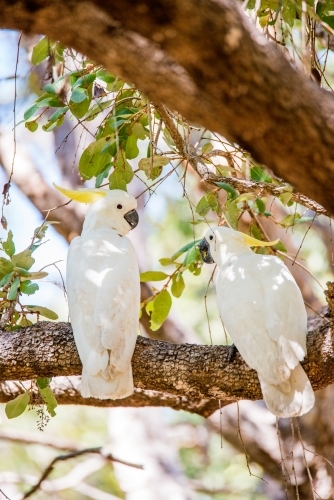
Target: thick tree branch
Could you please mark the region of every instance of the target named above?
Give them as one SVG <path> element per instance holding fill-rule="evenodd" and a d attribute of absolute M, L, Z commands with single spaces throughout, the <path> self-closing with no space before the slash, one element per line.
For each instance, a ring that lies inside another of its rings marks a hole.
<path fill-rule="evenodd" d="M 213 399 L 204 399 L 200 400 L 186 397 L 187 396 L 177 396 L 156 391 L 147 391 L 136 388 L 134 394 L 129 397 L 119 400 L 100 400 L 93 398 L 83 398 L 80 393 L 80 377 L 55 377 L 51 383 L 52 389 L 59 405 L 76 405 L 95 406 L 107 408 L 114 407 L 134 408 L 149 407 L 166 407 L 178 410 L 182 410 L 208 417 L 218 409 L 218 401 Z M 6 403 L 22 393 L 25 387 L 30 389 L 30 382 L 20 383 L 14 381 L 10 382 L 0 383 L 0 403 Z M 36 394 L 35 389 L 32 394 Z"/>
<path fill-rule="evenodd" d="M 159 0 L 143 0 L 137 3 L 131 0 L 82 2 L 78 0 L 67 2 L 45 0 L 12 2 L 0 0 L 1 26 L 45 34 L 77 49 L 121 76 L 133 82 L 153 100 L 160 101 L 182 113 L 186 118 L 218 132 L 250 151 L 256 159 L 268 165 L 277 174 L 291 183 L 299 190 L 334 213 L 334 201 L 331 195 L 334 187 L 334 112 L 334 102 L 332 96 L 293 68 L 273 44 L 268 42 L 250 23 L 233 0 L 221 0 L 217 2 L 209 0 Z"/>
<path fill-rule="evenodd" d="M 228 360 L 229 351 L 227 346 L 209 346 L 186 344 L 174 344 L 138 337 L 137 343 L 132 362 L 135 385 L 140 389 L 157 391 L 180 397 L 199 399 L 219 399 L 226 403 L 242 399 L 258 400 L 262 398 L 261 392 L 256 372 L 248 367 L 238 353 L 232 364 Z M 77 375 L 81 373 L 81 364 L 75 346 L 70 324 L 62 323 L 40 322 L 30 327 L 10 333 L 3 332 L 0 336 L 0 381 L 15 380 L 23 380 L 40 377 Z M 332 330 L 325 319 L 320 327 L 308 335 L 308 356 L 303 366 L 308 375 L 315 390 L 320 389 L 334 382 L 334 355 Z"/>

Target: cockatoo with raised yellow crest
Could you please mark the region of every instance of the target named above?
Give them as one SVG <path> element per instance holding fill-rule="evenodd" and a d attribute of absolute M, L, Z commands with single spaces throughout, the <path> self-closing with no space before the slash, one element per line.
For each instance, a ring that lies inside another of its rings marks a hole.
<path fill-rule="evenodd" d="M 83 367 L 81 383 L 81 393 L 83 397 L 93 397 L 101 399 L 117 399 L 124 398 L 132 394 L 134 390 L 131 363 L 139 328 L 140 289 L 139 272 L 136 254 L 131 242 L 126 236 L 138 223 L 137 203 L 134 197 L 121 190 L 83 189 L 76 191 L 60 188 L 55 185 L 58 190 L 71 199 L 92 205 L 88 209 L 84 222 L 81 236 L 74 238 L 70 245 L 67 261 L 67 274 L 66 279 L 70 318 L 76 344 Z"/>
<path fill-rule="evenodd" d="M 294 279 L 282 261 L 278 257 L 256 254 L 249 247 L 273 245 L 278 242 L 263 242 L 227 227 L 214 227 L 209 229 L 199 246 L 204 262 L 217 264 L 217 271 L 215 281 L 218 309 L 222 320 L 235 345 L 243 358 L 250 367 L 257 371 L 265 403 L 270 411 L 278 417 L 290 417 L 303 415 L 314 406 L 314 393 L 309 380 L 300 363 L 306 354 L 307 317 L 301 293 Z"/>

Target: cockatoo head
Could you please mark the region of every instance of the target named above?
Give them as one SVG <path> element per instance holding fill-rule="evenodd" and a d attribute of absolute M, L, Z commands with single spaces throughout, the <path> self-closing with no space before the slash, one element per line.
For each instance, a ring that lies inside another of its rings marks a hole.
<path fill-rule="evenodd" d="M 124 191 L 115 189 L 110 191 L 99 189 L 81 189 L 76 191 L 64 189 L 59 187 L 54 184 L 55 188 L 71 199 L 78 201 L 82 203 L 87 203 L 91 204 L 85 218 L 83 231 L 96 228 L 103 227 L 116 230 L 121 236 L 125 236 L 129 231 L 137 226 L 139 219 L 137 211 L 136 212 L 137 202 L 135 198 Z"/>
<path fill-rule="evenodd" d="M 279 240 L 268 242 L 258 240 L 248 235 L 232 229 L 228 227 L 218 226 L 209 229 L 199 245 L 200 252 L 202 256 L 203 262 L 210 263 L 224 264 L 231 256 L 240 254 L 244 252 L 250 251 L 250 247 L 269 246 L 275 245 Z"/>

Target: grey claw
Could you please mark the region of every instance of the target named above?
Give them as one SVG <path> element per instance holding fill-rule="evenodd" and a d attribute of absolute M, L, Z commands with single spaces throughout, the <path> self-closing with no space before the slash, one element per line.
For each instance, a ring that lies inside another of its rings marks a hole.
<path fill-rule="evenodd" d="M 235 356 L 238 351 L 237 347 L 233 344 L 229 346 L 228 351 L 228 355 L 227 359 L 228 363 L 234 362 L 233 361 Z"/>

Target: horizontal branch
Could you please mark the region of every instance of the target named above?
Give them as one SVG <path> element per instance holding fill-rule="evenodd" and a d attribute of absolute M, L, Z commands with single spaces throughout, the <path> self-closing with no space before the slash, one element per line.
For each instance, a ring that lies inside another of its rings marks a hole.
<path fill-rule="evenodd" d="M 238 353 L 232 362 L 228 361 L 229 353 L 229 346 L 210 346 L 191 344 L 177 344 L 138 337 L 132 363 L 135 386 L 142 391 L 129 398 L 147 398 L 145 391 L 156 391 L 166 394 L 167 404 L 170 396 L 197 400 L 220 399 L 224 404 L 241 399 L 262 400 L 260 387 L 256 372 L 249 368 Z M 37 377 L 49 377 L 79 375 L 82 369 L 74 341 L 70 324 L 65 323 L 40 322 L 32 326 L 11 333 L 3 332 L 0 336 L 0 381 L 33 379 Z M 307 359 L 303 362 L 303 366 L 315 390 L 320 389 L 334 382 L 334 356 L 332 331 L 327 320 L 317 321 L 317 330 L 310 332 L 307 339 L 308 351 Z M 97 400 L 85 400 L 85 404 L 96 404 Z M 67 403 L 71 402 L 66 389 Z M 73 391 L 77 393 L 77 387 L 72 385 Z M 103 402 L 97 404 L 102 407 Z"/>
<path fill-rule="evenodd" d="M 253 192 L 260 196 L 266 195 L 278 196 L 286 192 L 291 192 L 291 200 L 304 206 L 315 212 L 318 215 L 323 215 L 331 217 L 331 214 L 321 205 L 302 194 L 293 192 L 289 189 L 269 183 L 259 182 L 231 177 L 224 177 L 214 174 L 210 169 L 203 161 L 201 157 L 197 155 L 195 148 L 187 143 L 182 137 L 175 124 L 172 117 L 166 107 L 161 104 L 156 104 L 155 107 L 164 121 L 165 125 L 174 141 L 177 150 L 181 157 L 191 165 L 192 167 L 205 182 L 211 184 L 215 184 L 219 182 L 227 183 L 240 192 L 240 194 L 244 193 Z M 225 157 L 229 157 L 230 153 L 223 152 L 218 150 L 215 154 L 219 153 Z M 213 151 L 207 156 L 214 156 Z"/>

